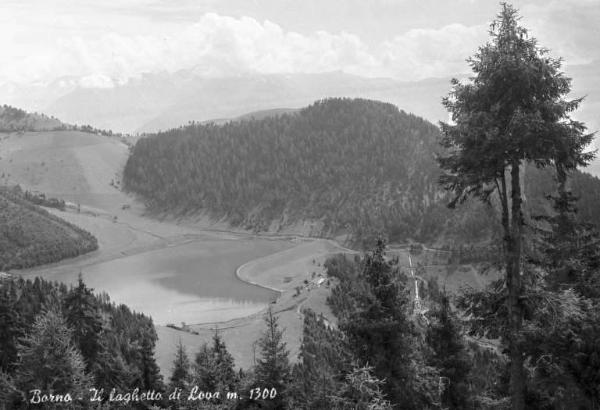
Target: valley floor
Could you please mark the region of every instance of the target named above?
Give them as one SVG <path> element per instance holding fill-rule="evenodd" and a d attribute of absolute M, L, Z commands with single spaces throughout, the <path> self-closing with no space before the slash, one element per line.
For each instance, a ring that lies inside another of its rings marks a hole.
<path fill-rule="evenodd" d="M 105 209 L 82 205 L 80 211 L 70 209 L 66 212 L 49 209 L 55 214 L 89 231 L 98 238 L 99 249 L 89 254 L 57 263 L 20 271 L 23 277 L 41 276 L 47 279 L 74 283 L 79 272 L 90 270 L 99 265 L 138 255 L 146 258 L 158 251 L 194 243 L 201 247 L 210 247 L 220 243 L 250 242 L 257 239 L 272 241 L 272 245 L 258 251 L 267 254 L 242 264 L 234 271 L 220 273 L 235 276 L 240 280 L 277 291 L 280 295 L 271 306 L 278 315 L 292 359 L 296 358 L 301 339 L 303 319 L 300 309 L 307 305 L 333 322 L 334 319 L 325 302 L 330 288 L 324 280 L 318 285 L 319 279 L 325 276 L 322 265 L 329 254 L 348 250 L 332 241 L 288 235 L 265 234 L 257 235 L 229 229 L 224 224 L 210 223 L 205 219 L 160 221 L 143 215 L 143 206 L 120 192 L 116 192 L 101 201 L 103 205 L 113 203 Z M 222 322 L 223 312 L 216 312 L 216 320 L 186 321 L 190 331 L 186 332 L 168 327 L 163 323 L 157 323 L 158 342 L 156 350 L 157 361 L 163 374 L 168 377 L 177 342 L 181 338 L 190 354 L 195 354 L 203 342 L 209 342 L 217 327 L 239 367 L 248 368 L 253 364 L 255 343 L 264 327 L 262 314 L 267 307 L 266 302 L 234 309 L 226 315 L 232 318 Z M 152 310 L 159 309 L 162 300 L 151 293 L 157 290 L 138 283 L 135 291 L 131 286 L 128 294 L 123 295 L 112 290 L 107 278 L 87 278 L 83 278 L 97 291 L 107 291 L 113 300 L 132 306 L 132 300 L 144 299 L 145 303 L 154 303 Z M 169 300 L 173 304 L 190 304 L 189 295 L 180 294 L 181 299 L 177 301 Z M 128 209 L 121 209 L 121 204 L 131 205 Z M 145 278 L 135 277 L 139 282 L 145 282 Z M 154 281 L 158 278 L 148 277 L 147 281 Z M 178 325 L 184 320 L 172 321 Z M 121 272 L 125 277 L 129 272 Z M 273 253 L 271 249 L 280 250 Z"/>
<path fill-rule="evenodd" d="M 351 251 L 332 241 L 301 236 L 311 230 L 310 224 L 300 224 L 281 234 L 253 234 L 203 217 L 167 218 L 145 215 L 145 206 L 120 190 L 120 173 L 127 159 L 128 147 L 117 140 L 81 132 L 47 132 L 3 135 L 2 140 L 3 163 L 1 183 L 8 185 L 19 183 L 24 188 L 68 201 L 67 211 L 48 210 L 97 236 L 99 249 L 86 255 L 18 272 L 25 277 L 41 277 L 73 284 L 81 271 L 86 282 L 97 291 L 107 291 L 112 300 L 153 316 L 159 337 L 155 353 L 162 372 L 168 378 L 178 338 L 182 340 L 192 357 L 204 342 L 210 342 L 215 328 L 219 329 L 238 367 L 249 368 L 255 360 L 256 341 L 264 327 L 262 314 L 269 304 L 278 315 L 292 360 L 296 359 L 302 336 L 302 308 L 309 307 L 333 324 L 336 321 L 325 302 L 332 285 L 325 277 L 323 263 L 329 254 Z M 450 288 L 456 288 L 463 281 L 471 284 L 476 275 L 473 269 L 460 268 L 455 273 L 441 266 L 430 271 Z M 164 326 L 169 322 L 178 326 L 185 321 L 187 332 Z M 157 266 L 158 254 L 170 253 L 163 261 L 166 266 Z M 214 286 L 215 272 L 222 285 Z M 236 303 L 240 299 L 252 299 L 245 303 Z M 409 266 L 403 259 L 400 265 Z"/>

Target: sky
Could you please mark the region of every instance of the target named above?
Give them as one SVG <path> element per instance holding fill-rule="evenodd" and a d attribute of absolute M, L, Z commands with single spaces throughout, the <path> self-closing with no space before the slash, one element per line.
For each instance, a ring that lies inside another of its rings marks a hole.
<path fill-rule="evenodd" d="M 462 74 L 470 71 L 465 59 L 487 40 L 489 23 L 501 8 L 497 1 L 459 0 L 435 1 L 429 0 L 149 0 L 0 0 L 0 83 L 47 84 L 57 80 L 72 81 L 83 87 L 113 87 L 145 73 L 170 72 L 189 68 L 205 76 L 233 76 L 251 73 L 310 73 L 340 70 L 352 74 L 370 77 L 388 77 L 408 81 Z M 600 0 L 534 1 L 513 2 L 520 11 L 523 23 L 552 55 L 564 57 L 566 67 L 600 61 L 599 37 Z"/>

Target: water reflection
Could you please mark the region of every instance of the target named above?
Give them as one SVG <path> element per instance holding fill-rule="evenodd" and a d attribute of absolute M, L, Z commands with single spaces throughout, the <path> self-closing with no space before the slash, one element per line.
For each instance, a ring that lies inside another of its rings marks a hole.
<path fill-rule="evenodd" d="M 84 268 L 82 272 L 84 281 L 97 292 L 106 291 L 114 302 L 123 303 L 135 310 L 152 316 L 156 324 L 174 323 L 178 325 L 184 322 L 188 324 L 224 321 L 254 313 L 258 311 L 277 297 L 277 292 L 245 283 L 235 277 L 235 269 L 245 262 L 288 248 L 290 244 L 283 241 L 253 240 L 213 240 L 192 243 L 125 257 Z M 51 278 L 68 283 L 76 282 L 77 274 L 73 272 L 65 272 Z"/>

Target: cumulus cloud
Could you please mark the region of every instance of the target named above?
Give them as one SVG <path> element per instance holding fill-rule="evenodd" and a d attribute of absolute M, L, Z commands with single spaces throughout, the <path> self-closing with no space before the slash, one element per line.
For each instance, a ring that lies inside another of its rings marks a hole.
<path fill-rule="evenodd" d="M 445 76 L 452 74 L 464 73 L 469 71 L 469 67 L 465 60 L 476 52 L 479 46 L 486 41 L 488 25 L 478 25 L 469 27 L 459 24 L 451 24 L 438 29 L 413 29 L 404 34 L 384 43 L 383 62 L 385 69 L 397 77 L 409 79 Z"/>
<path fill-rule="evenodd" d="M 552 55 L 563 57 L 566 64 L 585 64 L 600 60 L 600 49 L 598 42 L 600 35 L 600 28 L 597 23 L 600 19 L 600 2 L 596 0 L 553 0 L 541 5 L 532 4 L 524 6 L 520 12 L 524 16 L 523 23 L 539 41 L 541 45 L 550 49 Z"/>
<path fill-rule="evenodd" d="M 345 31 L 334 33 L 322 30 L 304 34 L 286 30 L 277 24 L 268 20 L 261 22 L 249 17 L 234 18 L 213 13 L 207 13 L 194 23 L 174 26 L 155 34 L 150 30 L 137 34 L 112 31 L 98 35 L 88 35 L 70 19 L 72 30 L 56 33 L 39 48 L 0 67 L 0 78 L 21 81 L 47 81 L 60 76 L 74 76 L 80 78 L 80 84 L 85 87 L 109 87 L 148 72 L 173 71 L 190 68 L 205 76 L 220 76 L 237 75 L 249 72 L 270 73 L 320 72 L 338 70 L 365 76 L 400 76 L 406 79 L 416 79 L 432 75 L 447 75 L 447 58 L 459 62 L 473 49 L 465 46 L 478 38 L 479 28 L 470 28 L 455 24 L 436 30 L 412 30 L 381 45 L 369 46 L 356 35 Z M 18 27 L 13 27 L 12 32 L 18 32 Z M 8 53 L 12 48 L 7 44 Z"/>
<path fill-rule="evenodd" d="M 435 27 L 404 29 L 399 25 L 392 35 L 374 41 L 362 32 L 362 37 L 347 29 L 293 31 L 267 19 L 211 13 L 203 13 L 178 21 L 171 19 L 161 20 L 155 12 L 141 13 L 157 3 L 162 8 L 176 7 L 169 3 L 146 0 L 130 0 L 124 3 L 122 13 L 117 12 L 122 2 L 114 0 L 92 7 L 95 2 L 85 0 L 72 6 L 66 5 L 58 11 L 58 0 L 52 6 L 45 3 L 12 2 L 8 13 L 0 13 L 0 82 L 49 82 L 61 77 L 74 77 L 83 87 L 110 87 L 149 72 L 172 72 L 183 69 L 193 69 L 204 76 L 229 76 L 252 72 L 265 73 L 306 73 L 338 70 L 365 76 L 387 76 L 405 80 L 416 80 L 428 77 L 456 75 L 470 70 L 465 61 L 487 38 L 487 23 L 454 23 Z M 551 1 L 547 6 L 531 4 L 522 8 L 522 14 L 527 17 L 524 22 L 540 40 L 541 44 L 550 46 L 571 63 L 586 62 L 600 57 L 596 37 L 590 35 L 595 29 L 600 11 L 597 0 Z M 565 21 L 571 21 L 569 32 L 564 31 Z M 110 12 L 99 11 L 110 6 Z M 464 0 L 458 0 L 458 4 L 469 3 Z"/>

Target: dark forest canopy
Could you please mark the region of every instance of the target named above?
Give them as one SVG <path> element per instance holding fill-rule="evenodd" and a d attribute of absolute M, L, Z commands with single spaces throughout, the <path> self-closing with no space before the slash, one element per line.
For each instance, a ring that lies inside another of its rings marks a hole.
<path fill-rule="evenodd" d="M 69 288 L 65 285 L 36 278 L 32 280 L 8 277 L 0 279 L 0 391 L 0 408 L 31 408 L 30 400 L 35 400 L 30 390 L 39 389 L 45 394 L 51 393 L 64 395 L 68 392 L 74 396 L 72 405 L 53 407 L 42 405 L 38 408 L 90 408 L 91 388 L 124 391 L 136 388 L 147 390 L 162 390 L 163 384 L 154 357 L 154 348 L 157 338 L 152 319 L 142 314 L 131 311 L 127 306 L 113 304 L 106 293 L 97 295 L 80 280 L 78 284 Z"/>
<path fill-rule="evenodd" d="M 97 249 L 98 245 L 95 237 L 88 232 L 69 223 L 27 200 L 24 195 L 18 187 L 9 189 L 4 187 L 0 187 L 0 270 L 16 269 L 25 268 L 58 261 L 65 258 L 77 256 Z"/>
<path fill-rule="evenodd" d="M 124 184 L 127 190 L 140 194 L 153 210 L 180 213 L 208 212 L 213 217 L 226 217 L 231 224 L 258 231 L 274 229 L 304 221 L 313 222 L 312 235 L 325 236 L 348 234 L 355 243 L 371 243 L 377 233 L 383 232 L 393 241 L 417 240 L 422 242 L 481 241 L 492 236 L 494 222 L 485 206 L 476 203 L 452 214 L 446 208 L 447 199 L 437 183 L 440 171 L 435 160 L 439 130 L 435 125 L 386 103 L 359 99 L 326 99 L 294 113 L 259 119 L 230 122 L 224 125 L 195 124 L 156 134 L 138 141 L 125 167 Z M 600 183 L 596 178 L 588 179 L 586 185 L 594 185 L 592 192 L 600 192 Z"/>

